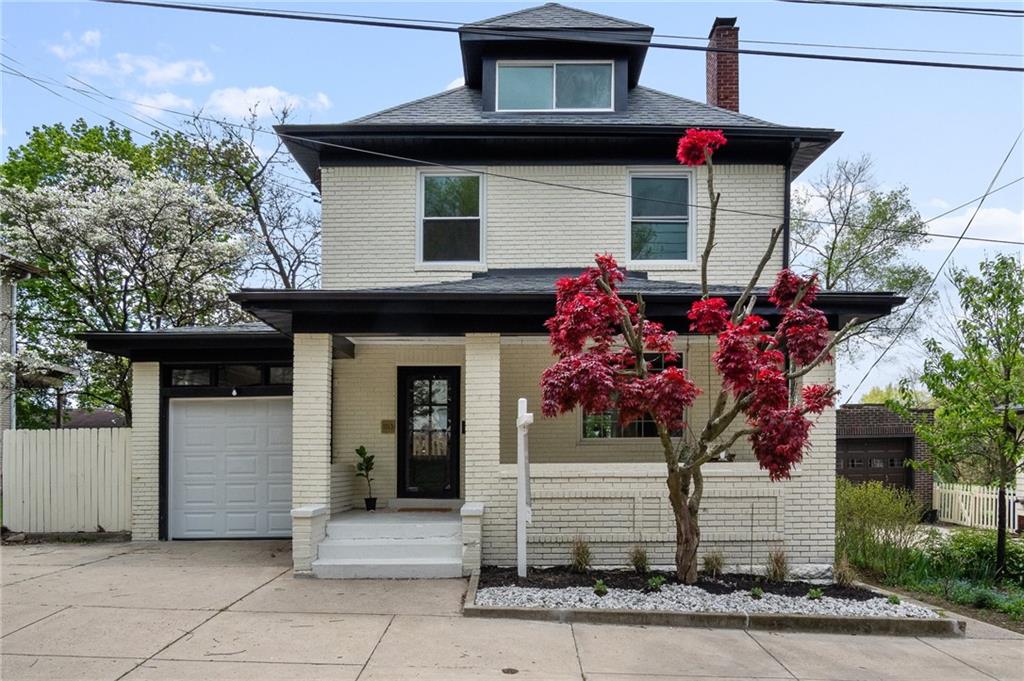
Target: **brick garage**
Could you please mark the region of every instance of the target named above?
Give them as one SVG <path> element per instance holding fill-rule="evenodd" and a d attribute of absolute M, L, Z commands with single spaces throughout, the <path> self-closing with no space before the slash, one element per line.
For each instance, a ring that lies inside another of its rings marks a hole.
<path fill-rule="evenodd" d="M 843 405 L 837 412 L 836 474 L 856 482 L 876 480 L 910 489 L 921 504 L 927 509 L 932 509 L 932 474 L 926 470 L 910 467 L 907 460 L 922 462 L 928 460 L 929 452 L 924 443 L 915 436 L 913 425 L 881 404 Z M 921 418 L 932 419 L 932 410 L 918 410 Z"/>

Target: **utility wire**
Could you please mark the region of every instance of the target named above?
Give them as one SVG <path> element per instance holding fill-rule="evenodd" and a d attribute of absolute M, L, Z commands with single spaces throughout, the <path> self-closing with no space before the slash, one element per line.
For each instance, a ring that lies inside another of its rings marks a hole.
<path fill-rule="evenodd" d="M 848 55 L 844 55 L 688 45 L 620 39 L 581 38 L 516 30 L 517 37 L 560 42 L 645 47 L 686 51 L 753 55 L 815 60 L 987 71 L 1024 72 L 1024 67 L 986 64 L 899 59 Z M 389 21 L 345 18 L 320 14 L 300 14 L 289 11 L 210 5 L 201 5 L 143 0 L 92 0 L 104 3 L 267 18 L 272 18 L 425 31 L 508 37 L 508 32 L 469 25 L 457 28 L 452 26 L 410 23 L 405 21 Z"/>
<path fill-rule="evenodd" d="M 873 2 L 867 2 L 852 0 L 778 0 L 776 1 L 794 4 L 805 4 L 839 6 L 865 8 L 959 14 L 1016 18 L 1024 18 L 1024 10 L 1004 8 L 916 4 Z"/>
<path fill-rule="evenodd" d="M 104 97 L 172 114 L 297 141 L 410 163 L 481 175 L 537 185 L 629 199 L 634 198 L 631 194 L 517 176 L 387 153 L 369 149 L 319 140 L 299 135 L 279 132 L 260 127 L 228 122 L 223 120 L 122 98 L 103 93 Z M 1024 241 L 1019 241 L 979 237 L 966 237 L 950 234 L 925 232 L 921 233 L 905 230 L 870 226 L 869 230 L 900 234 L 974 241 L 1010 245 L 1024 245 Z M 939 219 L 986 197 L 1024 180 L 1023 175 L 989 192 L 983 196 L 972 199 L 921 222 L 926 224 Z M 783 217 L 778 215 L 719 206 L 718 211 L 782 221 Z M 650 198 L 646 200 L 675 207 L 710 208 L 702 204 Z M 50 80 L 53 84 L 80 93 L 80 89 Z M 810 223 L 834 226 L 834 222 L 808 219 Z M 21 77 L 28 77 L 19 72 L 3 71 L 12 67 L 4 66 L 0 71 Z M 8 56 L 0 52 L 0 57 Z"/>
<path fill-rule="evenodd" d="M 764 40 L 739 38 L 739 43 L 835 49 L 847 49 L 867 51 L 975 56 L 1016 57 L 1024 57 L 1024 53 L 1016 53 L 916 48 L 909 48 L 822 43 Z M 464 26 L 473 22 L 435 19 L 406 18 L 386 16 L 299 10 L 289 10 L 296 14 L 315 15 L 396 22 L 403 22 L 429 24 L 441 24 L 455 26 Z M 705 36 L 694 36 L 654 33 L 652 37 L 703 42 L 709 39 Z M 245 9 L 238 6 L 227 5 L 233 9 Z"/>
<path fill-rule="evenodd" d="M 985 198 L 992 189 L 1005 166 L 1024 134 L 1024 128 L 1018 134 L 995 173 L 987 188 L 986 193 L 979 202 L 956 242 L 952 246 L 922 294 L 911 311 L 883 351 L 874 361 L 860 379 L 850 395 L 851 399 L 862 386 L 866 379 L 886 355 L 895 345 L 902 333 L 906 330 L 937 281 L 942 271 L 953 255 L 956 249 L 964 238 L 985 202 Z M 845 403 L 849 405 L 849 400 Z"/>

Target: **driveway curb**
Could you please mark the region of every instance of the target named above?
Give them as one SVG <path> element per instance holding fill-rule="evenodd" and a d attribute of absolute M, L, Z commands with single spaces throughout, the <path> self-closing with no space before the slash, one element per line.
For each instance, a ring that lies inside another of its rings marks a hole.
<path fill-rule="evenodd" d="M 479 572 L 473 572 L 463 606 L 463 616 L 468 617 L 497 618 L 576 623 L 717 628 L 772 631 L 831 633 L 842 634 L 945 637 L 963 637 L 966 632 L 966 621 L 950 618 L 928 619 L 802 615 L 755 613 L 721 613 L 646 611 L 590 608 L 554 609 L 523 607 L 478 606 L 475 602 L 479 581 Z"/>

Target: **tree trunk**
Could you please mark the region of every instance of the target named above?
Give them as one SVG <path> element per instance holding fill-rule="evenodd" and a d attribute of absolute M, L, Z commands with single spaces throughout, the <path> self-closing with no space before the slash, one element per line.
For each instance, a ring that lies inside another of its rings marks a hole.
<path fill-rule="evenodd" d="M 676 528 L 676 543 L 675 560 L 677 577 L 682 583 L 691 584 L 697 582 L 697 553 L 700 541 L 700 532 L 697 513 L 689 508 L 686 490 L 688 486 L 682 474 L 677 471 L 668 473 L 667 482 L 669 490 L 669 496 Z"/>
<path fill-rule="evenodd" d="M 998 492 L 997 527 L 996 561 L 995 574 L 997 579 L 1001 578 L 1005 569 L 1006 555 L 1006 528 L 1007 524 L 1006 511 L 1006 483 L 1000 475 L 1000 484 Z"/>

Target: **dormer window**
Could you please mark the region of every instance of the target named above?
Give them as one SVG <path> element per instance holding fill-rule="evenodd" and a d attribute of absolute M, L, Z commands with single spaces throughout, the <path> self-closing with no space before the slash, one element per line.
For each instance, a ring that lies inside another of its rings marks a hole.
<path fill-rule="evenodd" d="M 570 112 L 589 111 L 613 111 L 613 78 L 614 66 L 612 61 L 499 61 L 497 65 L 496 94 L 497 110 L 509 112 L 564 111 Z"/>

